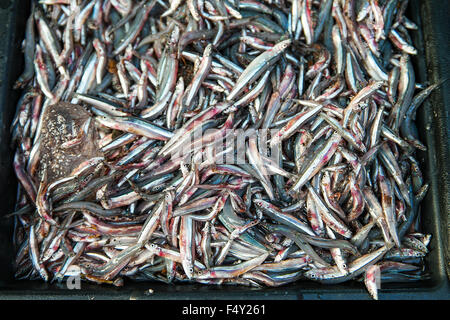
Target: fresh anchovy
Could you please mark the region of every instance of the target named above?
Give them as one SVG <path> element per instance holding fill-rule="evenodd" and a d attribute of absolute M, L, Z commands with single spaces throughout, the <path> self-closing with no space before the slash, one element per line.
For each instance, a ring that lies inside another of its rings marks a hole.
<path fill-rule="evenodd" d="M 173 136 L 172 132 L 163 129 L 163 128 L 155 126 L 155 125 L 139 118 L 123 117 L 97 117 L 96 120 L 101 124 L 112 129 L 114 129 L 147 137 L 151 139 L 162 140 L 168 140 Z"/>
<path fill-rule="evenodd" d="M 299 172 L 297 180 L 291 189 L 291 193 L 298 192 L 302 186 L 303 186 L 330 160 L 337 148 L 342 139 L 342 138 L 338 133 L 334 133 L 327 141 L 322 144 L 315 154 L 311 157 L 307 164 L 302 166 L 302 170 Z"/>
<path fill-rule="evenodd" d="M 379 298 L 378 286 L 385 282 L 420 281 L 427 278 L 422 261 L 429 251 L 430 236 L 420 233 L 420 203 L 431 186 L 426 180 L 414 149 L 425 151 L 415 124 L 417 110 L 445 80 L 425 85 L 416 83 L 414 59 L 421 52 L 408 34 L 419 27 L 405 17 L 408 1 L 353 1 L 169 0 L 137 1 L 125 0 L 97 1 L 44 0 L 32 3 L 23 41 L 24 69 L 13 87 L 22 90 L 10 128 L 11 146 L 15 151 L 13 166 L 19 184 L 14 212 L 4 216 L 15 219 L 16 278 L 53 281 L 78 274 L 83 281 L 121 286 L 125 278 L 176 283 L 229 284 L 255 287 L 278 286 L 307 279 L 332 284 L 353 280 L 363 282 L 373 299 Z"/>
<path fill-rule="evenodd" d="M 24 51 L 25 65 L 24 71 L 19 77 L 16 82 L 15 87 L 22 87 L 26 85 L 32 79 L 34 75 L 34 71 L 33 62 L 35 54 L 34 55 L 36 44 L 36 40 L 34 16 L 32 13 L 27 20 L 26 29 L 26 34 Z M 35 3 L 32 1 L 32 12 L 34 9 Z"/>
<path fill-rule="evenodd" d="M 313 279 L 323 283 L 339 283 L 343 282 L 352 277 L 354 277 L 364 272 L 366 267 L 379 261 L 388 251 L 391 247 L 386 245 L 355 260 L 348 265 L 348 274 L 341 271 L 336 267 L 319 269 L 319 268 L 308 271 L 304 274 L 308 278 Z"/>
<path fill-rule="evenodd" d="M 243 90 L 245 86 L 249 85 L 255 81 L 258 76 L 262 74 L 265 70 L 276 62 L 282 52 L 284 52 L 292 42 L 291 40 L 285 40 L 275 45 L 275 46 L 270 49 L 264 52 L 252 61 L 242 73 L 238 79 L 235 86 L 232 90 L 227 97 L 227 101 L 231 101 Z"/>

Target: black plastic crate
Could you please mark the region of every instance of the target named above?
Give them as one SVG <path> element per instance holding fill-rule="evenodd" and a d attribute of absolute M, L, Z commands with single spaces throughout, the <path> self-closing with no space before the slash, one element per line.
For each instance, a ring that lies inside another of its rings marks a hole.
<path fill-rule="evenodd" d="M 0 96 L 0 295 L 0 299 L 192 299 L 200 300 L 211 299 L 371 299 L 362 283 L 352 281 L 337 285 L 324 285 L 310 281 L 303 281 L 277 288 L 254 289 L 245 287 L 213 286 L 190 284 L 169 285 L 151 282 L 136 282 L 126 281 L 124 286 L 119 288 L 82 282 L 81 289 L 68 290 L 65 283 L 45 283 L 41 281 L 18 281 L 14 279 L 12 262 L 14 258 L 12 243 L 13 219 L 1 217 L 13 211 L 16 196 L 17 182 L 12 167 L 13 151 L 10 147 L 10 126 L 20 92 L 11 88 L 23 69 L 23 56 L 20 49 L 24 33 L 26 20 L 29 14 L 29 1 L 0 0 Z M 379 294 L 379 299 L 449 299 L 448 244 L 448 216 L 450 212 L 450 117 L 450 87 L 447 81 L 443 86 L 433 92 L 431 96 L 418 111 L 417 122 L 420 138 L 428 148 L 428 152 L 419 152 L 418 157 L 422 164 L 425 181 L 431 185 L 428 193 L 421 205 L 421 224 L 423 232 L 432 234 L 430 252 L 426 258 L 426 267 L 431 276 L 429 280 L 411 283 L 383 284 Z M 419 25 L 419 30 L 411 33 L 418 53 L 414 61 L 417 82 L 434 83 L 449 77 L 450 69 L 449 57 L 450 31 L 450 1 L 432 0 L 410 0 L 407 16 Z M 151 295 L 147 295 L 150 288 L 155 292 Z"/>

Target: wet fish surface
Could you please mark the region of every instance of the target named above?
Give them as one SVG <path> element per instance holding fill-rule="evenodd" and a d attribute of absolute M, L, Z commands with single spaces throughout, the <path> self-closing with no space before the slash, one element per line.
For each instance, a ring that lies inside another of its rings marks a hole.
<path fill-rule="evenodd" d="M 426 151 L 414 122 L 417 110 L 442 83 L 417 84 L 412 59 L 418 52 L 409 34 L 418 27 L 404 15 L 408 0 L 339 0 L 143 1 L 121 0 L 68 1 L 33 0 L 23 46 L 25 67 L 14 88 L 22 90 L 11 127 L 11 146 L 15 151 L 13 167 L 19 182 L 15 210 L 6 217 L 14 220 L 15 278 L 59 281 L 77 274 L 83 281 L 121 286 L 125 280 L 260 287 L 285 285 L 297 281 L 316 281 L 330 285 L 353 280 L 363 282 L 372 298 L 378 299 L 383 282 L 420 281 L 428 278 L 424 262 L 431 236 L 420 231 L 420 204 L 428 189 L 416 151 Z"/>

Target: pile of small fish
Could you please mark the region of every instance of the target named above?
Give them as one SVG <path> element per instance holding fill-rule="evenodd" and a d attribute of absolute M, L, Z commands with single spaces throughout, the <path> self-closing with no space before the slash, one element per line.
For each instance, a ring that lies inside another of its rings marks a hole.
<path fill-rule="evenodd" d="M 23 46 L 25 67 L 15 86 L 23 91 L 12 126 L 12 142 L 15 149 L 14 167 L 19 183 L 14 219 L 17 278 L 53 281 L 76 275 L 89 282 L 122 285 L 125 277 L 136 281 L 191 282 L 214 285 L 231 284 L 259 287 L 284 285 L 302 279 L 334 284 L 350 280 L 362 281 L 375 300 L 380 283 L 416 281 L 428 278 L 423 262 L 431 236 L 420 232 L 419 205 L 427 191 L 414 150 L 427 150 L 419 140 L 414 122 L 417 109 L 439 84 L 425 85 L 416 83 L 411 57 L 417 54 L 409 34 L 418 27 L 404 15 L 408 0 L 225 0 L 149 1 L 127 0 L 42 0 L 32 3 Z M 223 141 L 238 141 L 245 134 L 240 150 Z"/>

